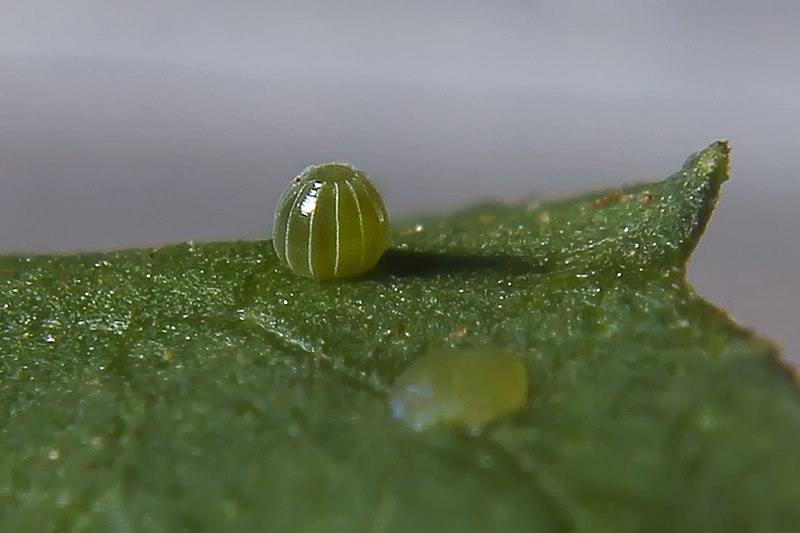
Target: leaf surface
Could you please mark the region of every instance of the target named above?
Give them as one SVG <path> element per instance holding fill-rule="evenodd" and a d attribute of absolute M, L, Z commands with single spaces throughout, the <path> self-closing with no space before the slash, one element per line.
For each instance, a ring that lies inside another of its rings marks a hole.
<path fill-rule="evenodd" d="M 278 263 L 269 241 L 174 245 L 156 249 L 50 257 L 0 256 L 0 530 L 7 531 L 111 530 L 116 531 L 578 531 L 582 532 L 667 531 L 795 531 L 800 519 L 800 406 L 794 381 L 777 359 L 773 345 L 743 329 L 692 291 L 685 281 L 685 265 L 710 216 L 728 172 L 729 146 L 721 140 L 690 158 L 680 171 L 663 181 L 537 204 L 481 205 L 447 215 L 407 220 L 394 227 L 391 247 L 375 271 L 355 281 L 321 283 L 296 277 Z M 531 392 L 526 407 L 475 436 L 449 427 L 417 432 L 390 416 L 386 397 L 397 375 L 425 353 L 445 348 L 501 348 L 521 356 L 528 368 Z"/>

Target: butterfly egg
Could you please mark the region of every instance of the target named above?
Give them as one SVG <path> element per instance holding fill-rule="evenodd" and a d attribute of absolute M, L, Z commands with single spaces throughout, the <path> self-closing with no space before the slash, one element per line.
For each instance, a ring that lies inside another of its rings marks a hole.
<path fill-rule="evenodd" d="M 528 399 L 529 383 L 527 367 L 520 358 L 505 350 L 495 349 L 476 349 L 472 350 L 449 350 L 433 352 L 422 357 L 409 366 L 396 380 L 389 394 L 389 403 L 393 416 L 402 419 L 418 431 L 437 425 L 456 427 L 475 433 L 482 431 L 487 425 L 512 413 L 526 404 Z"/>
<path fill-rule="evenodd" d="M 345 278 L 359 275 L 373 268 L 384 252 L 388 241 L 388 216 L 381 195 L 364 173 L 351 165 L 342 163 L 329 163 L 307 167 L 299 176 L 294 178 L 280 199 L 276 208 L 273 235 L 273 245 L 278 258 L 296 274 L 321 280 Z"/>

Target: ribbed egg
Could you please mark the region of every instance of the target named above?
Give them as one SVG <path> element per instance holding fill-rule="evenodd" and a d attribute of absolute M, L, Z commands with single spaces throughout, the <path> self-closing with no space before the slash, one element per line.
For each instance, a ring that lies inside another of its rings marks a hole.
<path fill-rule="evenodd" d="M 323 280 L 353 277 L 371 270 L 385 251 L 388 241 L 388 217 L 384 203 L 376 188 L 362 171 L 349 164 L 333 163 L 309 166 L 291 182 L 279 201 L 275 214 L 273 245 L 279 260 L 298 275 Z"/>

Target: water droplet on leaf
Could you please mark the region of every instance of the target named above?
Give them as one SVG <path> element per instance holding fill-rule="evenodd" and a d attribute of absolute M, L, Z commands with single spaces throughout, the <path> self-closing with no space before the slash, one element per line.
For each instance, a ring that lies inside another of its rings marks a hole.
<path fill-rule="evenodd" d="M 473 433 L 479 433 L 487 425 L 510 414 L 527 403 L 529 383 L 527 368 L 520 358 L 505 350 L 495 349 L 473 349 L 469 350 L 448 350 L 429 353 L 412 364 L 398 377 L 389 394 L 389 403 L 393 416 L 403 420 L 419 431 L 438 424 L 465 429 Z"/>

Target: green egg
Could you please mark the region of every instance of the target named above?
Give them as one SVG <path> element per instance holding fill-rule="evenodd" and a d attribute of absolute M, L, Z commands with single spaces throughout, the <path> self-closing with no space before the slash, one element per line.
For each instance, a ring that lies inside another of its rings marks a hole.
<path fill-rule="evenodd" d="M 308 167 L 291 182 L 279 201 L 275 214 L 273 245 L 279 260 L 298 275 L 323 280 L 353 277 L 373 269 L 385 250 L 388 242 L 388 216 L 381 195 L 364 173 L 351 165 L 342 163 L 328 163 Z"/>
<path fill-rule="evenodd" d="M 433 352 L 422 357 L 409 366 L 396 380 L 389 394 L 390 409 L 394 417 L 402 419 L 414 428 L 420 430 L 439 425 L 462 428 L 477 434 L 489 424 L 511 414 L 525 405 L 528 399 L 529 383 L 527 367 L 520 358 L 505 350 L 491 349 L 471 350 L 449 350 Z"/>

